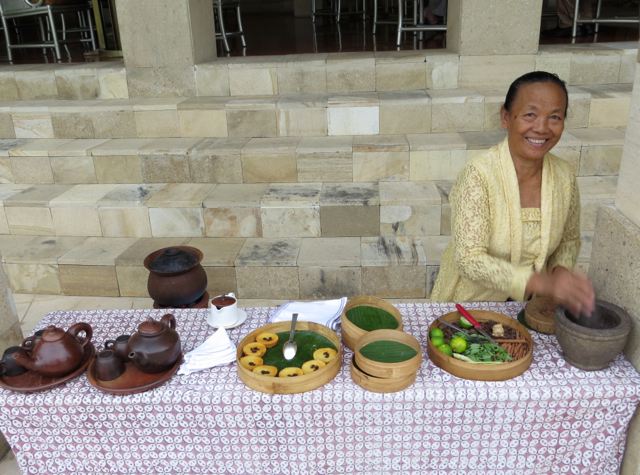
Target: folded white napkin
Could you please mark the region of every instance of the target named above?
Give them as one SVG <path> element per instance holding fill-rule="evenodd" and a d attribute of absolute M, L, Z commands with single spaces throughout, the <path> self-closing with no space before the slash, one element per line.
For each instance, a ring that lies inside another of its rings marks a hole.
<path fill-rule="evenodd" d="M 177 373 L 180 375 L 188 374 L 212 367 L 217 366 L 225 365 L 235 361 L 236 357 L 236 347 L 230 340 L 224 327 L 221 327 L 202 344 L 184 356 L 184 362 Z"/>
<path fill-rule="evenodd" d="M 298 320 L 313 322 L 325 325 L 335 331 L 340 321 L 341 314 L 347 302 L 347 296 L 340 299 L 322 301 L 306 302 L 291 301 L 280 306 L 275 313 L 270 316 L 269 323 L 287 321 L 291 321 L 293 313 L 298 313 Z"/>

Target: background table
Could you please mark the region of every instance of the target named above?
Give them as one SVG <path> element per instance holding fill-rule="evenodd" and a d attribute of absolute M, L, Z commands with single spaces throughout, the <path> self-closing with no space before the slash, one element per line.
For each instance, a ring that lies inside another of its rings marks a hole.
<path fill-rule="evenodd" d="M 455 310 L 453 304 L 399 304 L 405 330 L 420 340 L 425 357 L 414 385 L 402 392 L 387 395 L 368 392 L 354 384 L 348 371 L 352 353 L 345 349 L 342 368 L 335 379 L 320 389 L 297 395 L 267 395 L 250 390 L 240 381 L 234 364 L 174 378 L 152 391 L 126 396 L 108 395 L 90 385 L 85 374 L 61 387 L 30 395 L 0 390 L 0 429 L 12 446 L 24 474 L 86 473 L 93 474 L 337 474 L 497 474 L 617 474 L 629 423 L 640 398 L 640 376 L 623 354 L 617 357 L 607 370 L 586 373 L 565 363 L 555 337 L 534 333 L 534 360 L 528 372 L 504 383 L 462 380 L 445 372 L 428 360 L 426 353 L 427 329 L 436 316 Z M 99 348 L 107 338 L 133 332 L 148 315 L 158 318 L 165 312 L 154 310 L 55 312 L 46 316 L 37 328 L 52 324 L 66 328 L 78 321 L 90 322 L 94 329 L 93 341 Z M 176 310 L 177 326 L 185 351 L 190 351 L 214 332 L 205 322 L 207 310 Z M 265 323 L 273 308 L 248 309 L 248 322 L 228 333 L 236 344 L 249 332 Z M 468 307 L 496 311 L 515 317 L 522 306 L 517 303 L 477 303 Z"/>

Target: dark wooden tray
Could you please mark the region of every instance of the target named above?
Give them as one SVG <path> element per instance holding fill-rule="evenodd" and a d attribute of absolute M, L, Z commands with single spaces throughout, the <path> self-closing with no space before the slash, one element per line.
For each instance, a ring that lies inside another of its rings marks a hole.
<path fill-rule="evenodd" d="M 143 392 L 161 385 L 172 377 L 182 363 L 183 358 L 180 356 L 172 368 L 163 372 L 157 373 L 145 373 L 141 371 L 131 362 L 125 363 L 125 371 L 122 375 L 115 379 L 110 381 L 102 381 L 97 378 L 95 370 L 95 359 L 92 359 L 87 371 L 87 376 L 90 383 L 97 388 L 107 393 L 125 395 Z"/>
<path fill-rule="evenodd" d="M 89 365 L 93 360 L 95 349 L 92 343 L 88 343 L 85 347 L 85 353 L 80 367 L 68 375 L 60 377 L 52 377 L 44 376 L 34 372 L 29 371 L 17 376 L 0 376 L 0 386 L 13 391 L 28 393 L 44 391 L 65 383 L 73 379 L 85 371 Z"/>

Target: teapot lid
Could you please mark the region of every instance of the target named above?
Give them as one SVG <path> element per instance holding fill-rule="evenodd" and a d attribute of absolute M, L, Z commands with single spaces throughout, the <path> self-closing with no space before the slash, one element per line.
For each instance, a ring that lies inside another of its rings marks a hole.
<path fill-rule="evenodd" d="M 145 322 L 141 323 L 138 327 L 138 331 L 141 335 L 146 336 L 153 336 L 162 332 L 165 326 L 162 322 L 154 320 L 153 318 L 149 317 Z"/>
<path fill-rule="evenodd" d="M 41 337 L 42 340 L 46 342 L 52 342 L 57 341 L 63 338 L 67 333 L 61 328 L 57 328 L 51 325 L 46 328 Z"/>
<path fill-rule="evenodd" d="M 189 252 L 183 248 L 174 247 L 170 247 L 166 249 L 149 264 L 149 268 L 154 271 L 163 272 L 173 272 L 183 270 L 197 264 L 199 257 L 194 254 Z"/>

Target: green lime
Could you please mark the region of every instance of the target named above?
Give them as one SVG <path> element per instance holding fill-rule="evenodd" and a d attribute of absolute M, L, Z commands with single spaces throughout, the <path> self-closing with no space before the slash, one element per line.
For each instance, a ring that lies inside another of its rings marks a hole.
<path fill-rule="evenodd" d="M 432 336 L 431 341 L 436 347 L 438 347 L 445 344 L 444 338 L 440 337 L 433 337 Z"/>
<path fill-rule="evenodd" d="M 431 330 L 429 334 L 430 338 L 432 339 L 436 337 L 444 338 L 444 334 L 443 331 L 439 328 L 435 328 Z"/>
<path fill-rule="evenodd" d="M 464 329 L 469 329 L 473 328 L 473 325 L 463 316 L 461 316 L 459 322 L 460 326 Z"/>
<path fill-rule="evenodd" d="M 455 337 L 450 341 L 450 345 L 452 349 L 455 353 L 463 353 L 467 348 L 467 343 L 465 339 L 461 337 Z"/>
<path fill-rule="evenodd" d="M 444 353 L 448 356 L 452 356 L 453 355 L 453 351 L 451 347 L 450 346 L 446 344 L 442 344 L 437 347 L 438 349 L 439 350 Z"/>

